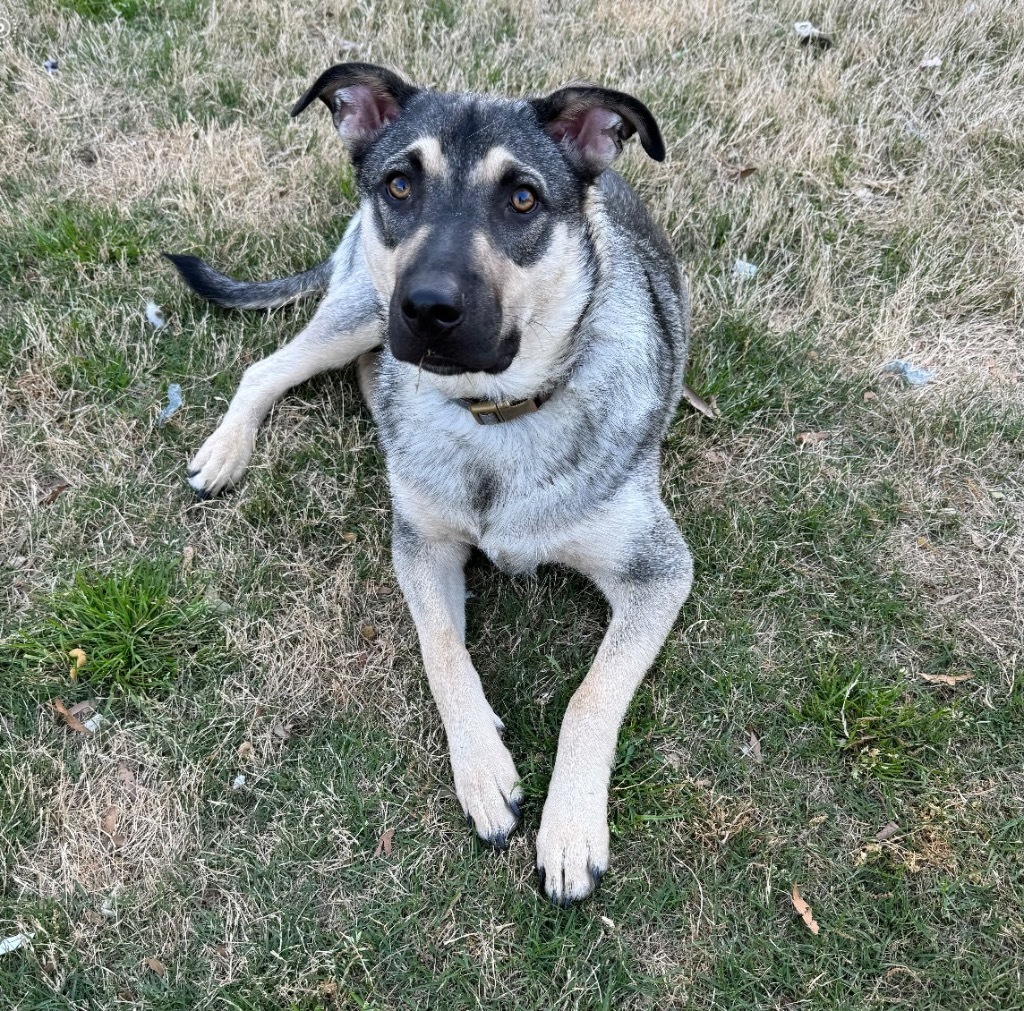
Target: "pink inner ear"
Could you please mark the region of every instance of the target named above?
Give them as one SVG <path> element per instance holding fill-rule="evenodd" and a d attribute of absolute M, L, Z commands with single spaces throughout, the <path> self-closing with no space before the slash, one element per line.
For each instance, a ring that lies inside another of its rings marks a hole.
<path fill-rule="evenodd" d="M 400 109 L 393 97 L 375 92 L 370 86 L 357 85 L 349 88 L 339 89 L 334 96 L 334 117 L 336 126 L 343 138 L 365 138 L 373 136 L 399 115 Z"/>
<path fill-rule="evenodd" d="M 586 160 L 606 165 L 613 161 L 621 149 L 620 127 L 623 121 L 619 115 L 608 109 L 597 107 L 582 110 L 570 118 L 556 120 L 549 125 L 548 132 L 558 143 L 566 139 Z"/>

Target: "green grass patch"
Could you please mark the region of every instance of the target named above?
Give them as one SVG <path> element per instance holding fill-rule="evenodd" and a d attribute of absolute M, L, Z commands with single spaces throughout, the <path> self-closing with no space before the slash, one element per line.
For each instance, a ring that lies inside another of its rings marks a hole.
<path fill-rule="evenodd" d="M 52 687 L 68 685 L 69 650 L 82 649 L 87 661 L 76 674 L 77 688 L 106 693 L 117 690 L 129 695 L 165 694 L 174 689 L 185 662 L 199 663 L 218 639 L 215 613 L 199 587 L 187 586 L 170 563 L 140 562 L 112 573 L 79 572 L 70 585 L 51 594 L 39 607 L 40 620 L 17 633 L 2 649 L 11 668 L 27 680 Z"/>

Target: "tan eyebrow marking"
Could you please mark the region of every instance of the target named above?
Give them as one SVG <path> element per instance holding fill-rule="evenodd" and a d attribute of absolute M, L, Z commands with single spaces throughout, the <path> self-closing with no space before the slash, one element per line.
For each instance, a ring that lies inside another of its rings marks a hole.
<path fill-rule="evenodd" d="M 519 163 L 508 149 L 500 144 L 489 149 L 485 156 L 473 166 L 469 174 L 470 184 L 489 183 L 498 183 L 510 167 L 517 167 Z"/>
<path fill-rule="evenodd" d="M 407 153 L 414 153 L 418 155 L 427 174 L 438 177 L 445 177 L 449 171 L 448 161 L 442 151 L 439 140 L 433 137 L 423 137 L 407 149 Z"/>

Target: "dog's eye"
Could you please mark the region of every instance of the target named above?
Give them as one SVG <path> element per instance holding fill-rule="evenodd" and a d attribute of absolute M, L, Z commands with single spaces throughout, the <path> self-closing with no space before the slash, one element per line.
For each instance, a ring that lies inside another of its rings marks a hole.
<path fill-rule="evenodd" d="M 412 189 L 409 179 L 404 174 L 395 174 L 387 181 L 387 191 L 390 196 L 397 200 L 405 200 L 411 195 Z"/>
<path fill-rule="evenodd" d="M 523 186 L 516 189 L 512 194 L 510 201 L 511 206 L 516 212 L 524 214 L 533 210 L 537 203 L 537 197 L 534 191 L 528 187 Z"/>

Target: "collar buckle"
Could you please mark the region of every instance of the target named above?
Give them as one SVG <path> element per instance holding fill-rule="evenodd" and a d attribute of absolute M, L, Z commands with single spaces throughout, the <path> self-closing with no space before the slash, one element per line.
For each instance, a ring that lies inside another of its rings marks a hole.
<path fill-rule="evenodd" d="M 534 397 L 523 400 L 499 403 L 492 401 L 474 401 L 459 399 L 459 403 L 470 411 L 478 424 L 486 426 L 500 424 L 538 411 L 540 406 L 538 398 Z"/>

